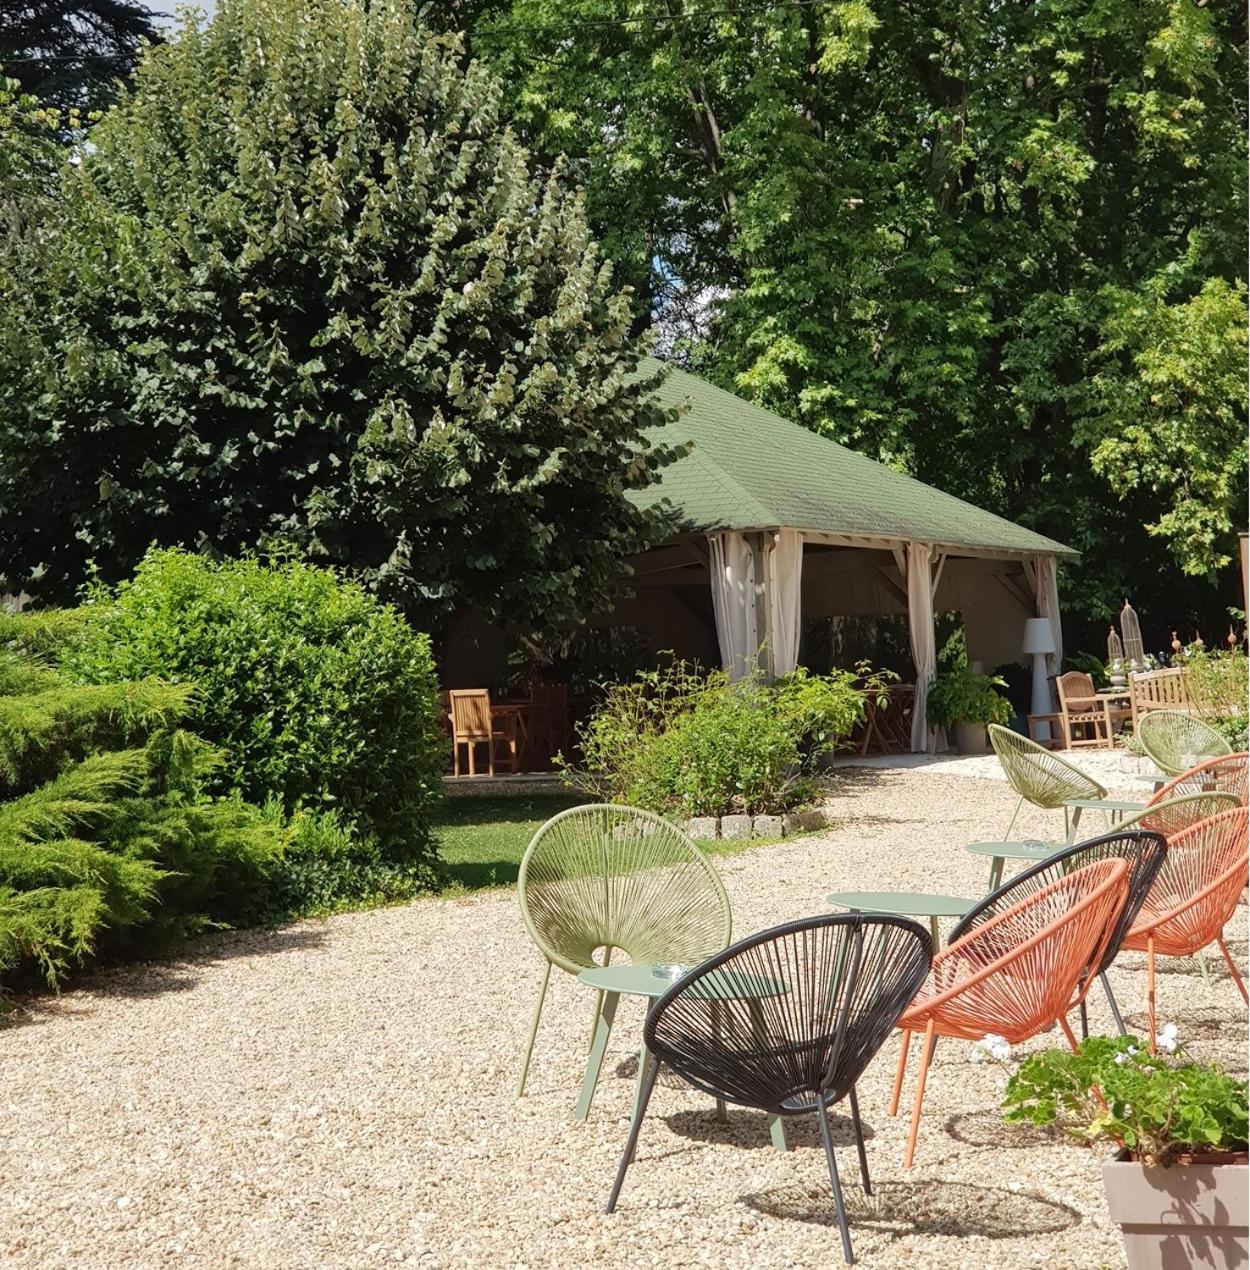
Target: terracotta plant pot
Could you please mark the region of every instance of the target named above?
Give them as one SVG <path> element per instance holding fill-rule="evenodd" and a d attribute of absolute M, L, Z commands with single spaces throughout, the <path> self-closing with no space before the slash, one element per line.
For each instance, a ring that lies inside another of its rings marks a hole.
<path fill-rule="evenodd" d="M 952 729 L 956 748 L 961 755 L 981 755 L 988 752 L 988 736 L 986 726 L 982 723 L 973 723 L 960 720 L 955 722 Z"/>
<path fill-rule="evenodd" d="M 1230 1270 L 1250 1266 L 1250 1175 L 1246 1153 L 1212 1153 L 1181 1157 L 1167 1167 L 1149 1167 L 1131 1160 L 1123 1152 L 1104 1163 L 1103 1176 L 1110 1216 L 1121 1227 L 1130 1270 Z"/>

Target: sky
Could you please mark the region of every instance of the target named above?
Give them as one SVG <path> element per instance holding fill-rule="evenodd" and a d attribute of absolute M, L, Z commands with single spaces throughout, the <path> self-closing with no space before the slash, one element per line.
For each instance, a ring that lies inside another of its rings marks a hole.
<path fill-rule="evenodd" d="M 147 7 L 167 21 L 172 22 L 176 11 L 186 0 L 143 0 Z M 191 0 L 195 5 L 210 15 L 214 8 L 214 0 Z"/>

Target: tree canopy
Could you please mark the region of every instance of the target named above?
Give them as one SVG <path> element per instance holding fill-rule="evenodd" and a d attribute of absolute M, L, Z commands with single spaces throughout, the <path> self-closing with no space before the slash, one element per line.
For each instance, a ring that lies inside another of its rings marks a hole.
<path fill-rule="evenodd" d="M 1246 35 L 1244 6 L 1183 0 L 1064 0 L 1006 5 L 947 0 L 835 0 L 734 7 L 711 0 L 482 0 L 443 11 L 470 30 L 475 51 L 501 69 L 511 114 L 539 155 L 568 154 L 586 180 L 592 224 L 637 289 L 641 323 L 656 315 L 676 356 L 754 400 L 1084 551 L 1083 565 L 1067 573 L 1068 604 L 1090 615 L 1106 613 L 1128 591 L 1176 619 L 1221 608 L 1211 582 L 1228 563 L 1245 510 Z"/>
<path fill-rule="evenodd" d="M 581 197 L 558 163 L 540 177 L 499 116 L 501 89 L 490 71 L 464 58 L 458 39 L 422 29 L 403 0 L 226 0 L 206 27 L 187 20 L 176 40 L 147 54 L 127 95 L 103 117 L 62 177 L 59 207 L 37 230 L 39 269 L 0 277 L 0 570 L 11 588 L 27 585 L 52 599 L 73 591 L 91 560 L 109 580 L 126 575 L 152 540 L 229 553 L 279 539 L 349 569 L 425 624 L 472 604 L 505 626 L 531 632 L 562 628 L 611 603 L 625 575 L 624 556 L 648 540 L 652 524 L 623 494 L 648 482 L 666 454 L 647 445 L 642 431 L 665 419 L 648 378 L 634 376 L 642 344 L 631 332 L 632 307 L 588 230 Z"/>
<path fill-rule="evenodd" d="M 17 80 L 23 92 L 36 97 L 46 106 L 65 111 L 90 111 L 105 106 L 116 97 L 117 82 L 126 78 L 136 66 L 144 42 L 155 43 L 162 39 L 151 10 L 135 0 L 7 0 L 0 8 L 0 72 Z"/>

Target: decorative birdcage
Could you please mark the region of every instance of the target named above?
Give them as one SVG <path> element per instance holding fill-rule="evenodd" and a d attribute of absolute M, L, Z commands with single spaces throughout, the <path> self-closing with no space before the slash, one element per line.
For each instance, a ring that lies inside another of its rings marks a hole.
<path fill-rule="evenodd" d="M 1127 659 L 1130 670 L 1140 670 L 1145 668 L 1146 664 L 1145 654 L 1138 617 L 1126 598 L 1120 617 L 1120 627 L 1122 635 L 1124 655 Z"/>
<path fill-rule="evenodd" d="M 1126 681 L 1123 644 L 1113 623 L 1109 629 L 1107 640 L 1107 659 L 1108 673 L 1111 684 L 1116 687 L 1123 687 Z"/>

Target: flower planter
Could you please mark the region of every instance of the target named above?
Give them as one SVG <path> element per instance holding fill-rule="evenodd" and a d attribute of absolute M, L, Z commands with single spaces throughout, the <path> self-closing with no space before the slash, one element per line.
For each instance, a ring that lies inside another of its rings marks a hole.
<path fill-rule="evenodd" d="M 956 749 L 961 755 L 982 755 L 988 752 L 988 735 L 985 723 L 976 723 L 959 720 L 954 723 L 952 730 Z"/>
<path fill-rule="evenodd" d="M 1229 1270 L 1250 1266 L 1250 1171 L 1245 1153 L 1216 1153 L 1181 1158 L 1167 1167 L 1148 1166 L 1129 1160 L 1123 1152 L 1104 1163 L 1103 1177 L 1110 1216 L 1122 1229 L 1129 1270 L 1195 1270 L 1208 1267 Z"/>

